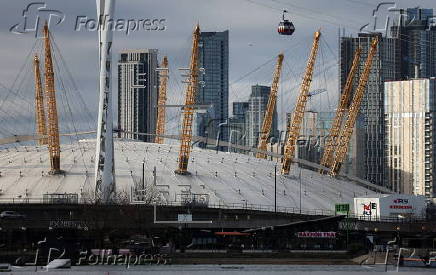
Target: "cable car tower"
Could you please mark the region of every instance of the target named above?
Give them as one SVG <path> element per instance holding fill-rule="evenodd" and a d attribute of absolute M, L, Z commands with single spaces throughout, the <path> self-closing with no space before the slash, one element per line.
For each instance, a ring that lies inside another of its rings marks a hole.
<path fill-rule="evenodd" d="M 95 201 L 102 203 L 110 203 L 115 189 L 114 156 L 113 129 L 112 106 L 111 77 L 111 59 L 112 31 L 105 23 L 113 19 L 114 0 L 96 0 L 99 26 L 98 32 L 99 36 L 100 81 L 99 82 L 99 95 L 98 120 L 96 144 L 95 167 Z"/>

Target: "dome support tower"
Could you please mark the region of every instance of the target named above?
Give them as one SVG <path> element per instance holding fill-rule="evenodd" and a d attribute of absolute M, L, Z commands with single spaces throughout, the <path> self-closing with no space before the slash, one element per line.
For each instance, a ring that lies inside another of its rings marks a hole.
<path fill-rule="evenodd" d="M 178 161 L 178 169 L 174 171 L 176 174 L 185 175 L 190 174 L 187 170 L 191 150 L 192 134 L 192 125 L 194 117 L 194 106 L 196 98 L 196 94 L 198 89 L 199 79 L 198 81 L 199 71 L 198 65 L 199 51 L 200 28 L 198 24 L 194 31 L 193 35 L 192 50 L 189 71 L 189 75 L 187 83 L 185 103 L 183 110 L 183 120 L 181 136 L 181 142 Z"/>
<path fill-rule="evenodd" d="M 60 143 L 59 132 L 58 117 L 56 99 L 54 77 L 54 72 L 52 58 L 50 39 L 50 34 L 47 21 L 44 26 L 44 35 L 45 69 L 45 93 L 47 101 L 48 119 L 48 146 L 50 158 L 51 168 L 50 174 L 59 174 L 63 172 L 60 169 Z"/>
<path fill-rule="evenodd" d="M 35 114 L 37 130 L 36 133 L 40 136 L 44 136 L 37 141 L 38 145 L 44 145 L 48 144 L 47 136 L 46 118 L 45 117 L 44 98 L 40 69 L 40 62 L 39 58 L 37 54 L 35 54 L 34 59 L 35 94 Z"/>
<path fill-rule="evenodd" d="M 321 35 L 320 31 L 316 31 L 314 35 L 314 39 L 302 83 L 300 89 L 300 93 L 289 125 L 288 126 L 289 131 L 288 138 L 285 145 L 285 150 L 284 155 L 282 161 L 282 174 L 287 175 L 289 174 L 291 166 L 295 153 L 296 145 L 299 135 L 303 119 L 307 101 L 309 96 L 309 91 L 311 83 L 318 50 L 320 37 Z"/>

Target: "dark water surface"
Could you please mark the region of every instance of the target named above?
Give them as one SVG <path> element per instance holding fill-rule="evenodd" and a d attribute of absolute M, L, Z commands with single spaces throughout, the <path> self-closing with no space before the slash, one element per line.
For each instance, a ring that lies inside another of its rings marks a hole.
<path fill-rule="evenodd" d="M 354 274 L 385 274 L 385 267 L 381 265 L 375 266 L 343 265 L 168 265 L 132 266 L 127 269 L 126 266 L 111 266 L 104 265 L 100 266 L 74 266 L 70 269 L 59 270 L 52 270 L 48 272 L 39 266 L 35 273 L 35 267 L 26 267 L 22 268 L 16 267 L 12 267 L 12 274 L 33 274 L 37 273 L 50 274 L 60 274 L 64 275 L 71 274 L 109 275 L 122 274 L 136 274 L 183 275 L 199 275 L 203 274 L 222 275 L 231 275 L 238 274 L 249 275 L 253 274 L 258 275 L 301 274 L 320 275 L 335 274 L 333 275 Z M 407 274 L 436 274 L 436 269 L 400 267 L 400 273 Z M 396 267 L 392 266 L 388 266 L 388 273 L 396 273 Z"/>

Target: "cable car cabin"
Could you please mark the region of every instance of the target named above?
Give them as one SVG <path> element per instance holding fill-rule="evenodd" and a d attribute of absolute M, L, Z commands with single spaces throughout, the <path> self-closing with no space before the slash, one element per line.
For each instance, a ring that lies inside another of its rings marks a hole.
<path fill-rule="evenodd" d="M 294 33 L 295 29 L 293 23 L 288 20 L 283 20 L 285 21 L 280 22 L 278 28 L 278 33 L 281 35 L 292 35 Z"/>
<path fill-rule="evenodd" d="M 278 33 L 281 35 L 291 35 L 294 33 L 295 29 L 293 23 L 286 19 L 285 18 L 285 13 L 289 13 L 288 12 L 287 10 L 283 10 L 282 16 L 282 20 L 279 24 L 278 29 Z"/>

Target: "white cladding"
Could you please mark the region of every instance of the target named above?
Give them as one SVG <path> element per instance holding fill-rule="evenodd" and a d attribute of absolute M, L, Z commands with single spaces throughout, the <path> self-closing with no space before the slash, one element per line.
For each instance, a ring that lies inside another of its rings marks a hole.
<path fill-rule="evenodd" d="M 420 196 L 400 194 L 393 194 L 391 195 L 370 196 L 354 198 L 354 213 L 362 219 L 391 218 L 405 218 L 412 217 L 419 218 L 425 216 L 426 203 L 426 199 L 424 196 Z"/>
<path fill-rule="evenodd" d="M 188 169 L 192 174 L 188 176 L 175 175 L 174 171 L 177 167 L 178 145 L 172 145 L 120 140 L 115 139 L 116 192 L 130 194 L 131 189 L 135 184 L 142 184 L 142 169 L 144 161 L 145 184 L 160 194 L 160 203 L 180 203 L 182 195 L 205 195 L 208 199 L 209 204 L 219 205 L 230 208 L 234 204 L 266 206 L 274 210 L 274 161 L 259 159 L 236 153 L 217 152 L 193 147 Z M 61 145 L 61 169 L 66 170 L 66 175 L 47 176 L 50 166 L 46 146 L 34 147 L 36 146 L 19 147 L 0 150 L 0 202 L 8 202 L 13 199 L 17 202 L 42 198 L 45 193 L 78 193 L 80 202 L 87 197 L 94 178 L 93 169 L 95 141 L 86 140 L 68 145 Z M 335 203 L 352 203 L 355 196 L 375 195 L 375 193 L 350 181 L 334 179 L 311 170 L 301 169 L 294 165 L 289 176 L 277 175 L 277 206 L 299 209 L 301 193 L 301 209 L 334 210 Z M 154 167 L 156 167 L 156 186 L 153 175 Z M 299 178 L 301 173 L 301 186 Z"/>

